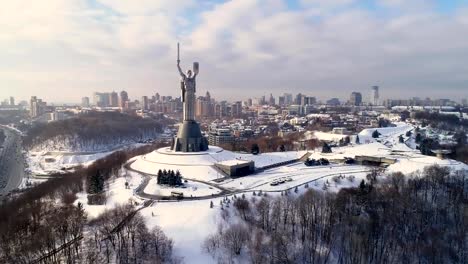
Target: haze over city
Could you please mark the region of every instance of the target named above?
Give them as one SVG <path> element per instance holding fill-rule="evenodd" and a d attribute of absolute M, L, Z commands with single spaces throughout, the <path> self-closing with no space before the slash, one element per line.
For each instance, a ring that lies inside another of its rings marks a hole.
<path fill-rule="evenodd" d="M 372 85 L 382 86 L 381 98 L 405 98 L 413 96 L 457 99 L 468 92 L 468 5 L 466 1 L 419 0 L 413 1 L 391 0 L 247 0 L 229 1 L 161 0 L 157 1 L 63 0 L 51 0 L 46 3 L 39 1 L 4 1 L 0 10 L 0 46 L 2 53 L 0 64 L 0 98 L 15 97 L 19 100 L 29 100 L 31 95 L 38 95 L 50 102 L 79 103 L 82 96 L 89 96 L 96 91 L 106 92 L 127 90 L 136 98 L 157 92 L 175 96 L 179 95 L 176 67 L 176 42 L 182 42 L 183 68 L 188 68 L 193 60 L 200 62 L 202 74 L 198 77 L 198 88 L 201 93 L 208 91 L 220 98 L 235 100 L 285 92 L 304 93 L 325 99 L 333 97 L 347 99 L 352 91 L 367 92 Z"/>

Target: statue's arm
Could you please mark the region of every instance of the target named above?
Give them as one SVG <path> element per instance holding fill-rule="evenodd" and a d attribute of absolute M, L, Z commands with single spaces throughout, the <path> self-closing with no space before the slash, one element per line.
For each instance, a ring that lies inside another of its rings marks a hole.
<path fill-rule="evenodd" d="M 183 72 L 181 68 L 179 63 L 178 62 L 177 67 L 179 72 L 181 76 L 181 77 L 185 79 L 186 77 L 186 76 Z"/>

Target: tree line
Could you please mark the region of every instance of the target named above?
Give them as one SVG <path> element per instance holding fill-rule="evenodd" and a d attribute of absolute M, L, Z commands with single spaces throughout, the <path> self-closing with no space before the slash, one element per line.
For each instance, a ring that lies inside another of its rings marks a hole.
<path fill-rule="evenodd" d="M 166 169 L 162 170 L 158 170 L 157 175 L 157 184 L 164 185 L 168 185 L 172 187 L 176 186 L 180 186 L 183 185 L 182 180 L 182 176 L 179 170 L 176 171 L 172 170 L 167 171 Z"/>
<path fill-rule="evenodd" d="M 220 263 L 230 263 L 238 261 L 245 261 L 251 263 L 468 263 L 468 218 L 467 212 L 468 188 L 468 171 L 451 172 L 445 168 L 434 166 L 426 169 L 421 173 L 408 176 L 398 173 L 389 176 L 379 182 L 368 183 L 362 182 L 358 188 L 345 188 L 335 194 L 313 190 L 309 190 L 302 195 L 285 194 L 279 197 L 261 196 L 254 196 L 250 199 L 239 197 L 233 199 L 233 210 L 220 210 L 221 218 L 216 232 L 207 237 L 201 248 Z"/>
<path fill-rule="evenodd" d="M 81 204 L 75 205 L 77 193 L 90 190 L 89 175 L 99 174 L 105 177 L 104 181 L 119 175 L 118 171 L 129 158 L 147 153 L 163 146 L 159 144 L 153 144 L 125 151 L 118 151 L 97 161 L 86 168 L 80 167 L 66 174 L 54 175 L 54 178 L 34 186 L 27 190 L 0 204 L 0 263 L 107 263 L 108 260 L 114 263 L 134 263 L 135 256 L 139 254 L 142 259 L 139 263 L 154 263 L 154 260 L 160 260 L 159 264 L 171 260 L 172 242 L 158 229 L 149 230 L 141 224 L 141 217 L 137 212 L 120 231 L 109 234 L 109 228 L 119 222 L 134 209 L 131 205 L 120 207 L 105 213 L 96 219 L 89 222 Z M 85 230 L 92 230 L 92 236 L 86 235 Z"/>

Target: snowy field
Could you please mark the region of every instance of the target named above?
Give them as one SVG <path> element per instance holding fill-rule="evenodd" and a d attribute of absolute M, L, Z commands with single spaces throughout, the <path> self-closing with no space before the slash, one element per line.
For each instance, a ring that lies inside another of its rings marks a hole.
<path fill-rule="evenodd" d="M 30 152 L 27 157 L 30 170 L 32 174 L 42 175 L 46 175 L 51 173 L 58 172 L 80 165 L 86 166 L 90 164 L 96 160 L 105 157 L 113 152 L 107 152 L 92 154 L 84 155 L 76 154 L 68 153 L 70 154 L 50 153 L 48 152 L 44 153 Z"/>
<path fill-rule="evenodd" d="M 372 171 L 372 168 L 358 165 L 342 165 L 318 166 L 308 167 L 301 163 L 291 165 L 277 168 L 265 171 L 261 173 L 240 178 L 228 180 L 219 184 L 223 187 L 232 190 L 249 190 L 276 191 L 276 192 L 285 190 L 324 178 L 342 175 L 343 176 L 349 175 L 364 174 L 364 178 L 366 173 Z M 272 187 L 271 183 L 282 178 L 290 178 L 290 180 Z"/>
<path fill-rule="evenodd" d="M 125 204 L 132 202 L 142 203 L 143 200 L 134 195 L 134 189 L 138 187 L 142 182 L 143 178 L 139 173 L 128 172 L 128 177 L 120 177 L 106 182 L 107 197 L 107 201 L 105 205 L 88 205 L 87 194 L 85 193 L 78 193 L 78 198 L 75 202 L 76 205 L 79 202 L 83 204 L 85 210 L 88 214 L 88 218 L 94 218 L 98 216 L 108 208 L 112 208 L 118 205 Z M 129 188 L 124 187 L 127 180 L 129 184 Z"/>
<path fill-rule="evenodd" d="M 121 148 L 115 148 L 109 151 L 101 152 L 79 152 L 57 151 L 52 151 L 44 150 L 39 152 L 29 151 L 26 158 L 31 174 L 34 175 L 47 175 L 52 173 L 61 172 L 80 165 L 87 166 L 95 161 L 111 154 L 116 151 L 129 148 L 133 148 L 145 145 L 143 144 L 137 143 L 130 146 L 126 146 Z"/>
<path fill-rule="evenodd" d="M 211 145 L 209 151 L 203 152 L 197 154 L 189 153 L 175 153 L 165 148 L 154 151 L 150 153 L 133 159 L 133 163 L 129 166 L 133 169 L 144 173 L 153 175 L 157 174 L 158 170 L 179 170 L 183 177 L 189 179 L 193 179 L 201 181 L 210 181 L 225 177 L 227 176 L 214 167 L 215 163 L 231 160 L 253 160 L 256 167 L 262 167 L 273 164 L 294 160 L 302 157 L 308 151 L 298 151 L 267 153 L 262 153 L 258 155 L 236 153 L 219 148 Z"/>
<path fill-rule="evenodd" d="M 361 131 L 358 135 L 361 143 L 369 143 L 377 141 L 383 141 L 398 142 L 399 135 L 404 135 L 407 131 L 411 131 L 415 128 L 411 125 L 403 122 L 398 122 L 394 124 L 397 126 L 395 127 L 372 128 L 365 129 Z M 376 129 L 381 135 L 376 139 L 372 137 L 372 134 Z"/>

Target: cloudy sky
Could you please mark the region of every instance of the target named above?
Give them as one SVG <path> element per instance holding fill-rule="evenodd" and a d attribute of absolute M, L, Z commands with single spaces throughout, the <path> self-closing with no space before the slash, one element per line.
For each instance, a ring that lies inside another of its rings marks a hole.
<path fill-rule="evenodd" d="M 0 9 L 0 99 L 13 95 L 19 100 L 38 95 L 49 101 L 62 102 L 78 102 L 82 96 L 90 96 L 95 91 L 127 90 L 133 100 L 154 93 L 179 95 L 176 65 L 176 42 L 181 42 L 182 68 L 189 68 L 194 60 L 199 62 L 198 94 L 209 90 L 214 97 L 232 100 L 286 92 L 300 92 L 323 99 L 332 97 L 347 98 L 351 91 L 361 91 L 366 97 L 372 85 L 380 85 L 382 96 L 386 98 L 404 98 L 410 96 L 449 98 L 457 99 L 468 96 L 468 0 L 188 0 L 14 0 L 2 1 Z"/>

